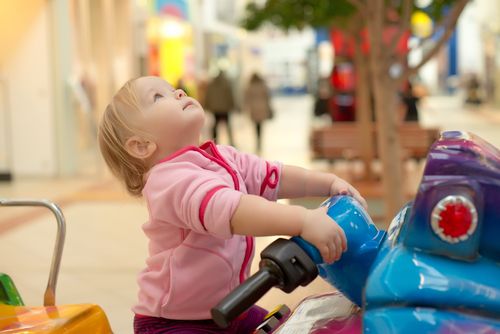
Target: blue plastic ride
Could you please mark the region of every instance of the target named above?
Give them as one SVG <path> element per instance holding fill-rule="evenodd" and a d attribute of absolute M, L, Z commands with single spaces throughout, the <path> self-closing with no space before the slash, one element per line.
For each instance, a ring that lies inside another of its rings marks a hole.
<path fill-rule="evenodd" d="M 348 324 L 347 317 L 361 317 L 362 333 L 500 333 L 500 151 L 480 138 L 464 132 L 450 131 L 443 133 L 430 149 L 423 177 L 415 199 L 403 207 L 392 221 L 387 231 L 378 230 L 364 209 L 352 197 L 340 196 L 333 197 L 321 204 L 328 207 L 328 213 L 345 231 L 349 248 L 338 262 L 325 265 L 316 249 L 301 238 L 278 239 L 261 253 L 260 270 L 230 294 L 212 310 L 213 319 L 222 327 L 243 312 L 273 286 L 291 293 L 297 286 L 309 284 L 318 274 L 341 292 L 352 302 L 360 307 L 360 313 L 353 307 L 350 314 L 339 314 L 338 321 L 325 322 L 317 333 L 352 333 L 345 325 L 339 330 L 339 323 Z"/>

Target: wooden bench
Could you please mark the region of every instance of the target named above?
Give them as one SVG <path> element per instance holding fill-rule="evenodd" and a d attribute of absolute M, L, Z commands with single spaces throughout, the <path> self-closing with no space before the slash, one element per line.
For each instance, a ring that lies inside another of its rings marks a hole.
<path fill-rule="evenodd" d="M 358 129 L 356 123 L 340 123 L 326 127 L 313 129 L 311 136 L 311 147 L 313 154 L 313 158 L 318 159 L 327 159 L 331 160 L 340 159 L 352 159 L 360 157 L 360 142 L 358 134 Z"/>
<path fill-rule="evenodd" d="M 400 130 L 399 135 L 402 151 L 403 159 L 417 159 L 417 160 L 426 158 L 428 152 L 430 147 L 440 136 L 440 130 L 436 128 L 423 128 L 416 122 L 408 122 L 402 124 L 399 129 Z"/>
<path fill-rule="evenodd" d="M 312 130 L 310 143 L 314 159 L 326 159 L 331 160 L 342 159 L 347 160 L 360 158 L 361 154 L 361 143 L 359 138 L 358 125 L 355 123 L 337 123 L 326 127 L 318 128 Z M 399 129 L 400 144 L 402 149 L 403 159 L 422 159 L 426 157 L 429 149 L 433 142 L 439 138 L 440 129 L 434 128 L 423 128 L 417 123 L 408 122 L 401 125 Z M 371 130 L 373 139 L 376 146 L 376 127 L 373 125 Z M 375 157 L 377 153 L 375 146 Z"/>

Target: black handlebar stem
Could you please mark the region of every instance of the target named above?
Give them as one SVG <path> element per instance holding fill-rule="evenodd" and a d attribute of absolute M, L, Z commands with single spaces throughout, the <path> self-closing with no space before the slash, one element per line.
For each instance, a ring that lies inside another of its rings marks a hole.
<path fill-rule="evenodd" d="M 251 276 L 228 295 L 216 306 L 211 311 L 212 318 L 217 325 L 222 328 L 227 328 L 232 320 L 236 318 L 254 304 L 266 293 L 274 286 L 279 283 L 279 277 L 268 268 L 261 268 L 258 272 Z"/>
<path fill-rule="evenodd" d="M 292 241 L 280 238 L 275 241 L 261 252 L 260 270 L 246 280 L 215 306 L 211 311 L 212 318 L 217 325 L 222 328 L 227 328 L 232 320 L 233 320 L 253 305 L 266 293 L 273 287 L 278 287 L 288 294 L 300 285 L 304 286 L 308 284 L 319 274 L 315 264 L 302 248 Z"/>

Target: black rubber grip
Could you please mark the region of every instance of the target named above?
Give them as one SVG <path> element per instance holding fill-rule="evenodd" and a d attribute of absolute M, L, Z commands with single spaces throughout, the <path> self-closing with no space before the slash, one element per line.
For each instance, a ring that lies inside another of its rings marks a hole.
<path fill-rule="evenodd" d="M 228 295 L 211 310 L 212 318 L 217 325 L 222 328 L 227 328 L 232 320 L 233 320 L 248 309 L 273 287 L 279 283 L 279 278 L 267 268 L 262 268 L 257 272 L 251 276 Z"/>

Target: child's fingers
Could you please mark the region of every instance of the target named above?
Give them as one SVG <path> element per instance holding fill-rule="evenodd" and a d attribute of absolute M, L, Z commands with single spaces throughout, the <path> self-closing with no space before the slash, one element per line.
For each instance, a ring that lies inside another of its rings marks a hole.
<path fill-rule="evenodd" d="M 323 247 L 322 247 L 320 252 L 324 262 L 328 263 L 332 263 L 334 259 L 332 255 L 333 254 L 331 248 L 330 244 L 327 244 Z"/>
<path fill-rule="evenodd" d="M 361 194 L 356 189 L 356 188 L 351 187 L 349 190 L 341 191 L 340 194 L 345 195 L 349 195 L 351 196 L 361 204 L 365 210 L 368 210 L 368 204 Z"/>
<path fill-rule="evenodd" d="M 356 188 L 351 188 L 351 191 L 350 189 L 349 194 L 357 200 L 363 207 L 366 211 L 368 209 L 368 205 L 366 201 L 361 195 L 358 190 L 354 189 Z"/>
<path fill-rule="evenodd" d="M 341 249 L 343 252 L 347 251 L 347 241 L 345 233 L 343 229 L 339 227 L 339 231 L 338 236 L 340 240 L 340 243 Z"/>
<path fill-rule="evenodd" d="M 354 187 L 350 186 L 351 187 L 343 188 L 339 189 L 337 193 L 340 195 L 346 195 L 351 196 L 357 200 L 363 207 L 363 208 L 367 210 L 368 208 L 367 202 L 366 201 L 361 195 L 358 190 L 357 191 Z"/>
<path fill-rule="evenodd" d="M 341 254 L 340 250 L 339 252 L 340 246 L 339 248 L 340 241 L 338 237 L 334 236 L 331 241 L 327 243 L 327 251 L 324 252 L 328 254 L 323 257 L 323 258 L 326 263 L 332 263 L 336 261 L 340 258 Z"/>
<path fill-rule="evenodd" d="M 342 243 L 342 239 L 340 234 L 337 234 L 335 240 L 335 255 L 336 253 L 335 259 L 338 260 L 339 260 L 342 255 L 344 247 L 343 247 Z"/>
<path fill-rule="evenodd" d="M 360 195 L 359 194 L 355 196 L 354 196 L 357 201 L 360 202 L 364 209 L 366 210 L 368 209 L 368 205 L 366 200 Z"/>
<path fill-rule="evenodd" d="M 329 242 L 327 245 L 328 251 L 328 259 L 325 261 L 328 263 L 333 263 L 335 260 L 335 245 L 334 247 L 333 242 Z"/>

